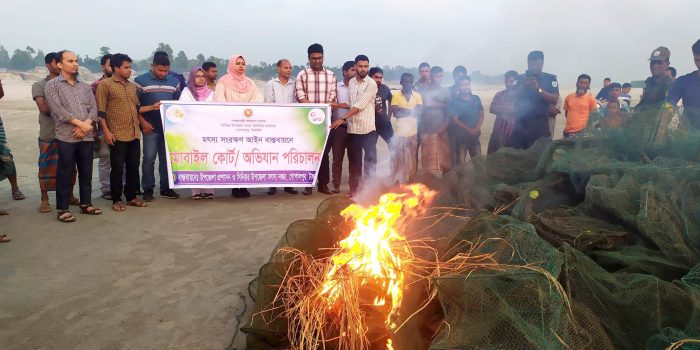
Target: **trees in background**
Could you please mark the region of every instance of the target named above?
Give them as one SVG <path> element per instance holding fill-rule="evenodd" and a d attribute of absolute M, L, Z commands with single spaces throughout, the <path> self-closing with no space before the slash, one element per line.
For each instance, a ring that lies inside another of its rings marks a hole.
<path fill-rule="evenodd" d="M 175 52 L 169 44 L 160 42 L 148 58 L 138 59 L 134 58 L 133 67 L 137 72 L 149 71 L 152 59 L 152 53 L 156 51 L 165 51 L 170 58 L 172 71 L 187 75 L 191 67 L 198 66 L 207 61 L 214 62 L 219 68 L 219 75 L 226 74 L 228 59 L 211 56 L 207 58 L 201 53 L 190 59 L 183 50 Z M 0 45 L 0 68 L 22 71 L 29 71 L 37 67 L 43 67 L 45 52 L 28 46 L 23 50 L 17 49 L 10 55 L 6 48 Z M 268 80 L 276 76 L 276 61 L 271 63 L 263 62 L 256 64 L 248 61 L 248 75 L 252 78 L 260 80 Z M 102 46 L 94 57 L 78 54 L 79 65 L 91 71 L 97 73 L 101 73 L 100 60 L 103 55 L 113 53 L 110 47 Z M 418 73 L 417 67 L 392 66 L 383 66 L 385 81 L 398 82 L 401 74 L 406 72 L 413 73 L 417 79 Z M 471 73 L 472 81 L 477 84 L 502 84 L 504 75 L 492 76 L 485 75 L 478 71 Z M 292 67 L 294 76 L 303 69 L 305 62 L 292 62 L 298 64 Z M 329 67 L 338 77 L 342 77 L 340 66 Z"/>

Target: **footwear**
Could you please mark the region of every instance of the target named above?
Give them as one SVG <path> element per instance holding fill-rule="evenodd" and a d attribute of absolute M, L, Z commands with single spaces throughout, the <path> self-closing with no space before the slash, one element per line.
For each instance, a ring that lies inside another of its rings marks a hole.
<path fill-rule="evenodd" d="M 100 215 L 102 214 L 102 210 L 90 204 L 91 205 L 81 205 L 80 208 L 80 212 L 81 214 L 92 215 Z"/>
<path fill-rule="evenodd" d="M 298 194 L 298 191 L 293 188 L 289 187 L 285 187 L 284 190 L 284 192 L 291 194 Z"/>
<path fill-rule="evenodd" d="M 59 210 L 58 213 L 57 218 L 60 222 L 67 223 L 71 223 L 76 221 L 75 217 L 71 214 L 69 210 Z"/>
<path fill-rule="evenodd" d="M 136 192 L 135 194 L 140 196 L 141 195 L 145 194 L 141 191 L 140 187 Z"/>
<path fill-rule="evenodd" d="M 113 211 L 121 212 L 126 210 L 125 204 L 124 206 L 123 202 L 120 201 L 118 202 L 113 203 L 112 208 Z"/>
<path fill-rule="evenodd" d="M 337 194 L 340 193 L 340 189 L 336 187 L 334 187 L 335 188 L 331 191 L 333 194 Z"/>
<path fill-rule="evenodd" d="M 152 202 L 154 201 L 154 197 L 153 192 L 152 190 L 145 190 L 143 194 L 143 200 L 146 202 Z"/>
<path fill-rule="evenodd" d="M 332 194 L 327 186 L 319 186 L 318 188 L 318 192 L 328 195 Z"/>
<path fill-rule="evenodd" d="M 312 194 L 312 188 L 310 187 L 308 187 L 304 189 L 302 193 L 307 196 Z"/>
<path fill-rule="evenodd" d="M 52 211 L 51 207 L 48 200 L 46 201 L 41 201 L 40 207 L 38 208 L 38 212 L 43 213 L 48 213 Z"/>
<path fill-rule="evenodd" d="M 147 204 L 143 201 L 136 198 L 126 203 L 127 206 L 140 207 L 147 207 Z"/>
<path fill-rule="evenodd" d="M 105 193 L 104 191 L 101 197 L 103 199 L 108 200 L 112 200 L 112 196 L 111 191 L 106 191 Z"/>
<path fill-rule="evenodd" d="M 275 195 L 277 191 L 277 188 L 273 187 L 269 188 L 269 189 L 267 193 L 267 195 Z M 286 189 L 285 190 L 286 192 Z"/>
<path fill-rule="evenodd" d="M 249 198 L 251 195 L 247 189 L 245 188 L 241 189 L 240 190 L 241 196 L 244 198 Z"/>
<path fill-rule="evenodd" d="M 213 199 L 215 198 L 215 194 L 213 193 L 204 193 L 204 199 Z"/>
<path fill-rule="evenodd" d="M 0 243 L 6 243 L 11 241 L 11 240 L 6 234 L 2 234 L 1 236 L 0 234 Z"/>
<path fill-rule="evenodd" d="M 170 189 L 168 189 L 160 192 L 160 196 L 164 198 L 175 199 L 181 198 L 180 197 L 174 190 Z"/>
<path fill-rule="evenodd" d="M 12 192 L 12 196 L 14 200 L 23 200 L 26 198 L 24 194 L 18 189 L 10 191 Z"/>
<path fill-rule="evenodd" d="M 205 197 L 203 193 L 199 193 L 192 195 L 192 199 L 194 200 L 198 200 L 206 198 Z"/>
<path fill-rule="evenodd" d="M 232 192 L 232 196 L 235 198 L 242 198 L 242 196 L 240 192 L 240 189 L 236 188 L 235 188 L 230 192 Z"/>

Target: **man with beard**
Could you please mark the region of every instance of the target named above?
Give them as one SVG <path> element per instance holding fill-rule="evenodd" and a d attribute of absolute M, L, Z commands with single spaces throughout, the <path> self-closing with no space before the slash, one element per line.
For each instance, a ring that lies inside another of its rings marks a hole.
<path fill-rule="evenodd" d="M 39 213 L 47 213 L 51 212 L 49 201 L 48 191 L 56 191 L 56 176 L 58 157 L 57 144 L 55 138 L 55 126 L 50 114 L 49 106 L 45 96 L 45 88 L 47 83 L 61 74 L 56 61 L 57 54 L 54 51 L 45 55 L 45 62 L 48 73 L 47 77 L 36 82 L 32 86 L 32 97 L 36 104 L 39 111 L 39 136 L 38 140 L 39 154 L 38 164 L 39 170 L 38 175 L 41 194 L 41 203 L 38 209 Z M 69 202 L 72 205 L 79 205 L 79 200 L 75 198 L 71 190 Z M 75 176 L 73 176 L 72 183 L 75 184 Z"/>
<path fill-rule="evenodd" d="M 81 214 L 99 215 L 103 212 L 91 204 L 94 138 L 93 133 L 94 125 L 98 122 L 97 109 L 95 98 L 88 84 L 79 80 L 78 75 L 79 64 L 76 54 L 68 50 L 57 53 L 57 64 L 61 71 L 60 75 L 47 83 L 45 93 L 55 125 L 58 155 L 56 198 L 58 213 L 57 217 L 59 221 L 66 223 L 74 222 L 75 218 L 69 211 L 69 200 L 72 187 L 71 178 L 73 168 L 77 165 L 79 180 Z"/>
<path fill-rule="evenodd" d="M 363 173 L 363 156 L 364 158 L 364 177 L 370 177 L 374 175 L 377 160 L 376 149 L 377 135 L 375 123 L 375 100 L 378 89 L 375 81 L 368 76 L 369 70 L 369 58 L 364 55 L 358 55 L 355 59 L 356 77 L 351 79 L 348 87 L 350 110 L 344 117 L 333 122 L 330 128 L 337 129 L 348 120 L 348 136 L 349 180 L 350 188 L 349 197 L 353 197 L 357 193 Z"/>

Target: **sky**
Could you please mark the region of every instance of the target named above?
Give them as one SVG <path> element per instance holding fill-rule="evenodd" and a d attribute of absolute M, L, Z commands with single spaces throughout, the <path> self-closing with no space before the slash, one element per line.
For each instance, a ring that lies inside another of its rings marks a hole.
<path fill-rule="evenodd" d="M 201 52 L 206 56 L 228 57 L 239 52 L 250 62 L 275 62 L 281 58 L 291 59 L 294 64 L 306 64 L 306 47 L 316 41 L 325 47 L 326 65 L 337 66 L 361 53 L 367 55 L 374 66 L 417 66 L 422 60 L 450 71 L 456 65 L 465 65 L 469 72 L 480 71 L 485 74 L 496 75 L 511 69 L 525 71 L 527 52 L 541 49 L 545 54 L 545 71 L 557 75 L 562 85 L 573 85 L 577 76 L 582 73 L 592 75 L 595 86 L 601 84 L 605 76 L 619 82 L 645 79 L 649 74 L 648 58 L 654 49 L 662 45 L 671 49 L 671 63 L 682 75 L 695 70 L 690 46 L 700 37 L 697 15 L 700 11 L 700 0 L 643 1 L 635 0 L 591 0 L 581 1 L 559 0 L 355 0 L 351 1 L 289 0 L 124 0 L 118 1 L 74 0 L 68 1 L 0 0 L 0 44 L 10 51 L 27 46 L 48 51 L 70 49 L 82 55 L 98 56 L 100 46 L 109 46 L 112 53 L 122 52 L 139 59 L 150 55 L 159 42 L 169 43 L 175 51 L 184 50 L 191 59 Z"/>

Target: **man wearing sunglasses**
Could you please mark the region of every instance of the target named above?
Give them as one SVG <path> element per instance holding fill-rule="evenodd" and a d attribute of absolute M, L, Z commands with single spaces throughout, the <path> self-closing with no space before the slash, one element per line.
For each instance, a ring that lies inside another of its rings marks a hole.
<path fill-rule="evenodd" d="M 642 97 L 637 107 L 652 106 L 659 104 L 666 99 L 667 94 L 673 82 L 667 73 L 670 63 L 670 51 L 668 48 L 661 46 L 653 51 L 649 59 L 650 63 L 650 70 L 652 76 L 646 79 Z"/>

